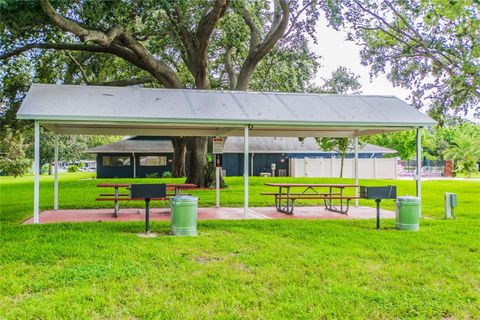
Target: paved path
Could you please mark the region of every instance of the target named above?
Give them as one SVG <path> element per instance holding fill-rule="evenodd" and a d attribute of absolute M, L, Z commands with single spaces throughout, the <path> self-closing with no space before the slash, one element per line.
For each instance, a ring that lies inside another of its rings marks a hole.
<path fill-rule="evenodd" d="M 374 208 L 366 207 L 351 207 L 347 215 L 331 212 L 324 209 L 324 207 L 296 207 L 293 215 L 288 215 L 278 212 L 272 207 L 251 207 L 247 219 L 372 219 L 376 217 L 376 212 Z M 50 210 L 41 212 L 40 217 L 40 223 L 75 222 L 121 221 L 144 221 L 145 217 L 145 209 L 120 209 L 118 217 L 113 217 L 113 209 L 92 209 L 58 210 L 59 211 Z M 244 218 L 243 208 L 198 208 L 198 220 L 238 220 Z M 170 209 L 166 208 L 156 209 L 154 208 L 150 210 L 150 216 L 152 221 L 170 220 Z M 381 210 L 381 218 L 394 218 L 395 214 L 393 211 Z M 33 223 L 33 217 L 23 223 L 29 224 Z"/>

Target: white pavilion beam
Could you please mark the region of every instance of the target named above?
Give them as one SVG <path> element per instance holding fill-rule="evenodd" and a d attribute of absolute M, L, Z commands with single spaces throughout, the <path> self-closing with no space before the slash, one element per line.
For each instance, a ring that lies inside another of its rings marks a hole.
<path fill-rule="evenodd" d="M 35 120 L 34 129 L 34 225 L 39 223 L 39 211 L 40 189 L 39 179 L 40 171 L 40 132 L 39 123 Z"/>
<path fill-rule="evenodd" d="M 58 210 L 59 209 L 58 202 L 58 175 L 59 147 L 59 140 L 58 135 L 55 135 L 54 159 L 54 210 Z"/>
<path fill-rule="evenodd" d="M 418 128 L 416 134 L 416 160 L 417 164 L 416 177 L 416 195 L 420 200 L 420 217 L 421 215 L 421 202 L 422 204 L 421 198 L 422 194 L 421 189 L 422 159 L 421 160 L 422 154 L 421 132 L 421 128 Z"/>
<path fill-rule="evenodd" d="M 355 179 L 354 184 L 358 186 L 359 182 L 359 170 L 358 163 L 359 165 L 358 152 L 358 137 L 355 137 L 354 140 L 354 150 L 355 154 L 354 161 L 354 174 Z M 359 187 L 355 187 L 355 197 L 358 197 L 359 192 Z M 355 199 L 355 206 L 357 207 L 359 206 L 359 202 L 358 199 Z"/>
<path fill-rule="evenodd" d="M 244 132 L 244 218 L 246 219 L 248 215 L 249 207 L 249 167 L 248 163 L 249 153 L 249 127 L 245 125 Z"/>

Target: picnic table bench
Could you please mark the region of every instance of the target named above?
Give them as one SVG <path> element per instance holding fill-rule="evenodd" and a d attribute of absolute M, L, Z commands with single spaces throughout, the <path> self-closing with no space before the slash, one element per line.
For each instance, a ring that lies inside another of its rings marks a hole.
<path fill-rule="evenodd" d="M 359 185 L 347 184 L 322 184 L 300 183 L 267 183 L 264 185 L 278 188 L 278 192 L 265 192 L 260 194 L 274 196 L 276 210 L 283 213 L 289 214 L 293 214 L 295 204 L 296 200 L 313 200 L 318 199 L 323 201 L 326 209 L 330 211 L 344 214 L 348 213 L 350 201 L 354 199 L 360 199 L 356 196 L 344 195 L 344 190 L 347 188 L 355 188 Z M 300 189 L 300 191 L 292 192 L 291 188 Z"/>
<path fill-rule="evenodd" d="M 119 206 L 119 201 L 144 201 L 144 199 L 130 198 L 130 193 L 120 193 L 119 188 L 129 188 L 131 184 L 118 184 L 105 183 L 101 184 L 97 184 L 97 187 L 102 188 L 114 188 L 114 193 L 101 193 L 97 199 L 96 197 L 96 201 L 114 201 L 114 214 L 116 218 L 118 216 Z M 169 200 L 169 197 L 174 196 L 180 195 L 182 189 L 194 189 L 198 187 L 194 184 L 166 184 L 167 191 L 170 191 L 165 198 L 152 198 L 149 200 L 161 200 L 159 201 Z"/>

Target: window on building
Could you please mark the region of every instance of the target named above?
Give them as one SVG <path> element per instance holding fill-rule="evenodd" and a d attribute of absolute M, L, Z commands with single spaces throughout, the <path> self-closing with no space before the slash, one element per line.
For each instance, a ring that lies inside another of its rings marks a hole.
<path fill-rule="evenodd" d="M 102 162 L 104 167 L 115 167 L 130 166 L 130 157 L 128 156 L 103 156 Z"/>
<path fill-rule="evenodd" d="M 166 166 L 167 164 L 167 157 L 165 156 L 140 156 L 140 166 Z"/>

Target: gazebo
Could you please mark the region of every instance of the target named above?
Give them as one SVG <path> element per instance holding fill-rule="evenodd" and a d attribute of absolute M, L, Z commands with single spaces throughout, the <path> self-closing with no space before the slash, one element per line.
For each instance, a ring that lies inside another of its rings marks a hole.
<path fill-rule="evenodd" d="M 361 136 L 415 129 L 417 130 L 417 154 L 416 195 L 421 198 L 421 128 L 436 125 L 435 121 L 401 100 L 393 96 L 357 95 L 333 95 L 298 93 L 250 92 L 175 89 L 157 89 L 121 87 L 60 85 L 32 84 L 17 114 L 18 119 L 35 121 L 34 140 L 34 161 L 35 165 L 34 186 L 34 223 L 39 223 L 39 184 L 40 140 L 39 129 L 40 125 L 57 134 L 183 136 L 244 136 L 244 213 L 246 217 L 249 209 L 248 194 L 249 156 L 248 142 L 249 136 L 304 137 L 347 137 L 356 139 Z M 54 209 L 58 210 L 58 142 L 55 146 L 54 194 Z M 355 180 L 358 185 L 358 165 Z"/>

